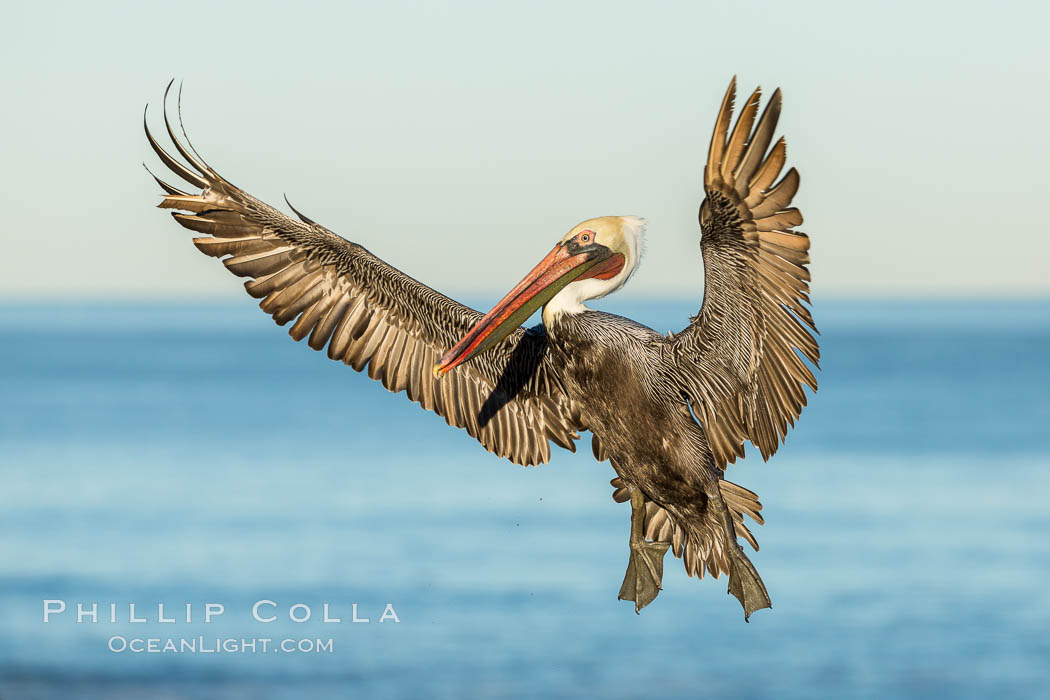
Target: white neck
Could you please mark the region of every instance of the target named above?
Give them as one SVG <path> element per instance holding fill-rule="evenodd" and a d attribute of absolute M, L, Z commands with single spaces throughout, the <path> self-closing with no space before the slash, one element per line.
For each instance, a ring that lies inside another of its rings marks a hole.
<path fill-rule="evenodd" d="M 599 298 L 614 290 L 602 291 L 602 287 L 608 287 L 611 280 L 602 280 L 591 278 L 570 283 L 551 299 L 544 307 L 542 314 L 542 319 L 545 326 L 549 326 L 556 319 L 565 314 L 577 314 L 588 310 L 583 302 L 590 299 Z"/>
<path fill-rule="evenodd" d="M 627 216 L 621 217 L 624 240 L 627 245 L 627 253 L 624 267 L 615 277 L 606 280 L 595 278 L 591 278 L 575 281 L 567 285 L 554 296 L 544 307 L 542 317 L 545 326 L 550 326 L 553 321 L 566 314 L 578 314 L 587 310 L 583 303 L 587 300 L 601 298 L 620 289 L 637 268 L 641 259 L 646 221 L 640 217 Z"/>

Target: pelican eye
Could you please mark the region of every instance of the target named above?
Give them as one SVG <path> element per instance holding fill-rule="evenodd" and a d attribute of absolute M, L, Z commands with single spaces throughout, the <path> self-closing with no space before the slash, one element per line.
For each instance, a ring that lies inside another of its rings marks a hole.
<path fill-rule="evenodd" d="M 591 239 L 591 237 L 590 233 L 585 232 L 580 235 L 580 242 L 585 243 L 589 243 Z"/>

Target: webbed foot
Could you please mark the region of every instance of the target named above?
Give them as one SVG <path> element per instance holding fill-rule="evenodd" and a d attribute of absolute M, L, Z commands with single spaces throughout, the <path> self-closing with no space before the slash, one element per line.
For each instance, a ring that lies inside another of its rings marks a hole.
<path fill-rule="evenodd" d="M 670 544 L 666 542 L 649 542 L 644 539 L 645 497 L 638 489 L 631 489 L 632 508 L 629 564 L 617 599 L 635 602 L 635 614 L 655 600 L 661 589 L 664 556 Z"/>
<path fill-rule="evenodd" d="M 655 599 L 661 589 L 664 556 L 669 546 L 667 542 L 649 542 L 644 540 L 640 542 L 631 542 L 629 564 L 617 599 L 634 601 L 636 614 Z"/>
<path fill-rule="evenodd" d="M 750 560 L 738 545 L 730 554 L 730 570 L 728 592 L 739 600 L 745 612 L 745 621 L 749 620 L 750 615 L 757 610 L 772 607 L 768 593 L 761 579 Z"/>

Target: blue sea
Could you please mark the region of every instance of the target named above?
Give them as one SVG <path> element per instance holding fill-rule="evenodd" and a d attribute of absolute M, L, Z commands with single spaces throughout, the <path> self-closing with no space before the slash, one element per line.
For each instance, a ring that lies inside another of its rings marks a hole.
<path fill-rule="evenodd" d="M 443 420 L 286 336 L 247 300 L 237 303 L 0 305 L 0 698 L 534 698 L 1030 698 L 1050 695 L 1050 301 L 819 301 L 815 307 L 823 353 L 820 388 L 786 443 L 768 464 L 754 454 L 731 468 L 728 477 L 760 494 L 767 525 L 753 527 L 762 549 L 751 556 L 774 600 L 747 623 L 723 579 L 689 579 L 670 556 L 660 597 L 639 616 L 617 594 L 627 561 L 628 506 L 611 501 L 611 468 L 592 459 L 587 435 L 576 454 L 558 450 L 549 465 L 525 469 L 497 459 Z M 603 305 L 663 331 L 682 328 L 694 300 Z M 196 642 L 198 651 L 159 649 L 167 640 Z M 260 650 L 261 640 L 291 641 L 291 651 Z M 98 612 L 77 622 L 76 604 Z M 206 605 L 223 607 L 205 624 Z"/>

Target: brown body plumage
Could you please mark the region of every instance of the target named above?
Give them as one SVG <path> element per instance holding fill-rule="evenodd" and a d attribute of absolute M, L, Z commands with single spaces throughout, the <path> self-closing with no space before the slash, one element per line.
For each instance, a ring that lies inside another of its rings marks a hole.
<path fill-rule="evenodd" d="M 730 134 L 734 80 L 719 113 L 704 175 L 705 200 L 700 211 L 706 289 L 701 311 L 680 334 L 664 336 L 622 317 L 586 310 L 579 302 L 619 289 L 636 266 L 643 221 L 625 216 L 584 221 L 560 242 L 537 270 L 487 316 L 447 298 L 302 215 L 296 220 L 259 201 L 222 178 L 176 136 L 164 113 L 167 132 L 187 165 L 166 153 L 146 129 L 152 148 L 171 171 L 201 192 L 184 192 L 157 179 L 167 194 L 162 203 L 182 225 L 204 235 L 193 242 L 237 275 L 250 278 L 244 287 L 279 324 L 292 323 L 290 335 L 401 392 L 479 440 L 489 450 L 522 466 L 548 462 L 551 442 L 571 450 L 583 429 L 592 431 L 594 456 L 609 459 L 616 472 L 614 499 L 633 502 L 637 518 L 632 536 L 631 580 L 641 539 L 668 544 L 691 576 L 730 574 L 730 589 L 748 613 L 770 604 L 765 587 L 737 542 L 738 535 L 758 549 L 743 516 L 762 522 L 756 494 L 722 479 L 725 467 L 743 454 L 743 442 L 752 441 L 766 459 L 775 451 L 805 404 L 804 384 L 816 389 L 814 377 L 798 353 L 815 365 L 819 356 L 807 299 L 808 237 L 792 229 L 802 221 L 797 209 L 788 208 L 799 182 L 794 168 L 777 181 L 786 159 L 783 138 L 771 146 L 781 96 L 776 90 L 756 126 L 759 91 L 749 98 Z M 654 591 L 636 595 L 625 578 L 624 590 L 639 610 L 655 596 L 662 572 L 656 571 Z M 524 331 L 517 324 L 544 303 L 544 326 Z"/>

